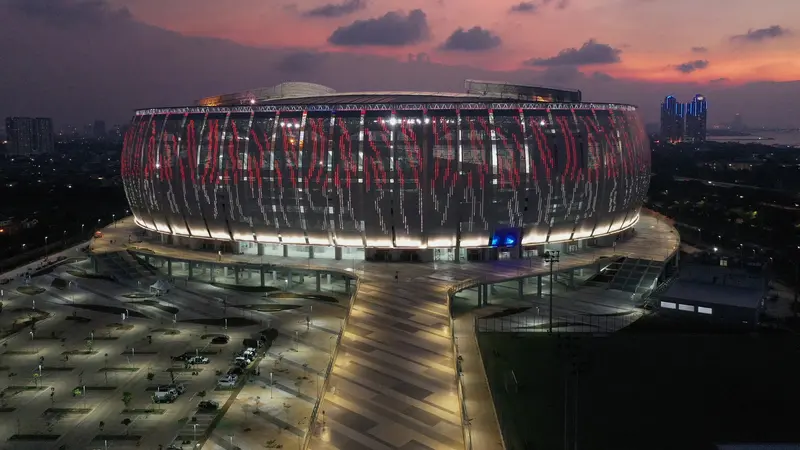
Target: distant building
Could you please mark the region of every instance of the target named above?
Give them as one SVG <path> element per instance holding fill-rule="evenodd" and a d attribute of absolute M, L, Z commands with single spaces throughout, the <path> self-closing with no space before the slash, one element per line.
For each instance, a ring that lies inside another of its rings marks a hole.
<path fill-rule="evenodd" d="M 697 94 L 690 103 L 679 103 L 677 98 L 671 95 L 666 97 L 661 106 L 660 138 L 667 142 L 705 142 L 707 135 L 707 114 L 708 106 L 706 97 L 701 94 Z"/>
<path fill-rule="evenodd" d="M 8 117 L 6 120 L 7 152 L 8 155 L 28 155 L 33 153 L 35 121 L 31 118 L 21 117 Z"/>
<path fill-rule="evenodd" d="M 661 105 L 661 112 L 660 135 L 661 140 L 669 142 L 680 142 L 684 134 L 684 122 L 685 108 L 683 104 L 679 103 L 675 97 L 671 95 L 665 98 Z"/>
<path fill-rule="evenodd" d="M 705 142 L 707 137 L 707 111 L 708 107 L 706 97 L 698 93 L 690 103 L 686 104 L 685 111 L 685 115 L 684 140 L 690 142 Z"/>
<path fill-rule="evenodd" d="M 100 120 L 95 120 L 93 127 L 93 137 L 97 139 L 106 138 L 106 125 L 104 121 Z"/>
<path fill-rule="evenodd" d="M 743 268 L 727 267 L 727 259 L 721 259 L 717 265 L 683 264 L 678 278 L 659 297 L 659 309 L 663 312 L 672 312 L 683 315 L 687 318 L 704 318 L 710 322 L 730 327 L 754 327 L 758 324 L 760 312 L 763 308 L 767 292 L 767 280 L 760 265 Z"/>
<path fill-rule="evenodd" d="M 742 115 L 740 113 L 736 113 L 734 117 L 733 121 L 730 126 L 731 130 L 734 131 L 740 132 L 745 131 L 746 127 L 743 121 Z"/>
<path fill-rule="evenodd" d="M 34 153 L 52 153 L 54 150 L 54 136 L 52 119 L 48 118 L 35 118 L 34 145 Z"/>

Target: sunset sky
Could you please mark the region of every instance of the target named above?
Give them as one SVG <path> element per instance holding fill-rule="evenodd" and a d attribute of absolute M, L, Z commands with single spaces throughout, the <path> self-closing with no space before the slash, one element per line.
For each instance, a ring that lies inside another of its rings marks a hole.
<path fill-rule="evenodd" d="M 552 57 L 565 48 L 579 48 L 590 39 L 619 51 L 619 63 L 593 65 L 613 77 L 658 81 L 697 82 L 726 78 L 739 83 L 757 80 L 787 81 L 800 79 L 799 41 L 789 28 L 791 17 L 800 18 L 800 0 L 543 0 L 524 2 L 509 0 L 347 0 L 336 3 L 317 0 L 286 1 L 276 0 L 115 0 L 116 4 L 127 7 L 135 17 L 147 23 L 189 35 L 222 37 L 245 45 L 272 47 L 298 47 L 324 51 L 361 52 L 403 58 L 410 52 L 428 54 L 437 63 L 474 65 L 499 70 L 514 70 L 523 67 L 526 60 Z M 347 46 L 330 44 L 327 40 L 337 28 L 350 26 L 356 20 L 378 20 L 388 12 L 406 14 L 416 9 L 423 11 L 428 31 L 427 37 L 398 46 Z M 446 51 L 441 48 L 444 41 L 459 28 L 468 30 L 476 26 L 498 38 L 499 45 L 489 49 Z M 708 61 L 707 67 L 686 74 L 675 67 L 694 61 Z"/>
<path fill-rule="evenodd" d="M 61 77 L 75 99 L 83 94 L 100 97 L 98 90 L 125 90 L 116 102 L 104 97 L 98 106 L 82 105 L 73 113 L 83 121 L 93 116 L 122 119 L 132 108 L 146 106 L 138 102 L 189 103 L 197 97 L 291 80 L 320 82 L 341 90 L 359 87 L 420 90 L 459 89 L 465 77 L 572 86 L 583 89 L 588 99 L 639 103 L 647 120 L 654 121 L 659 99 L 668 94 L 687 96 L 703 91 L 727 110 L 736 109 L 759 122 L 798 123 L 798 108 L 785 100 L 799 92 L 800 60 L 797 49 L 800 41 L 800 0 L 435 0 L 153 0 L 0 0 L 0 35 L 7 44 L 0 54 L 7 68 L 30 71 L 30 65 L 52 66 L 51 75 Z M 32 110 L 31 101 L 64 122 L 68 101 L 41 77 L 10 75 L 0 93 L 8 92 L 12 100 L 0 105 L 0 114 L 19 114 L 9 108 Z M 163 79 L 179 74 L 186 79 L 178 86 Z M 59 106 L 47 105 L 46 91 Z M 57 70 L 53 59 L 65 62 Z M 94 68 L 87 79 L 86 64 Z M 131 67 L 142 73 L 130 77 Z"/>

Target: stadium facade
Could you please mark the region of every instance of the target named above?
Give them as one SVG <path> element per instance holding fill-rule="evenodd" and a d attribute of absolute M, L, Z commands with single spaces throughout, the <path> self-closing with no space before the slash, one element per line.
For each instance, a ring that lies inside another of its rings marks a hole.
<path fill-rule="evenodd" d="M 336 93 L 322 86 L 294 83 L 267 91 L 281 95 L 229 95 L 200 100 L 196 106 L 137 110 L 125 139 L 122 158 L 122 179 L 136 223 L 142 228 L 161 234 L 164 242 L 258 254 L 276 254 L 322 258 L 350 258 L 418 260 L 492 259 L 557 246 L 571 247 L 591 245 L 595 240 L 612 238 L 635 225 L 650 182 L 650 145 L 635 106 L 581 102 L 579 92 L 526 87 L 522 90 L 476 81 L 482 93 L 470 88 L 466 94 L 395 92 Z"/>

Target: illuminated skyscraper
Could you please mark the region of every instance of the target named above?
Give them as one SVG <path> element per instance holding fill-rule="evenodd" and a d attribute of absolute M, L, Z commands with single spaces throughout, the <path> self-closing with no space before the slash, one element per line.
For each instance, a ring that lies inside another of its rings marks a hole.
<path fill-rule="evenodd" d="M 665 98 L 661 105 L 661 117 L 660 136 L 662 140 L 670 142 L 680 142 L 684 135 L 684 127 L 685 105 L 678 102 L 674 96 L 670 95 Z"/>
<path fill-rule="evenodd" d="M 48 118 L 34 118 L 35 127 L 33 139 L 34 147 L 34 153 L 52 153 L 54 150 L 54 141 L 53 124 L 52 119 Z"/>
<path fill-rule="evenodd" d="M 685 127 L 684 140 L 690 142 L 702 142 L 706 141 L 707 129 L 707 101 L 705 95 L 697 94 L 690 103 L 686 104 Z"/>
<path fill-rule="evenodd" d="M 34 144 L 34 139 L 35 119 L 24 117 L 8 117 L 6 120 L 6 133 L 8 141 L 8 155 L 28 155 L 33 152 Z"/>

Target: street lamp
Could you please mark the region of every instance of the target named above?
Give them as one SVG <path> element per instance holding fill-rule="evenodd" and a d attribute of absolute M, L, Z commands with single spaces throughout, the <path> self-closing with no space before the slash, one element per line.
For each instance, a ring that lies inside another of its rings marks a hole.
<path fill-rule="evenodd" d="M 112 214 L 112 221 L 114 224 L 114 228 L 116 228 L 115 214 Z"/>
<path fill-rule="evenodd" d="M 545 252 L 544 256 L 545 262 L 550 263 L 550 272 L 549 305 L 549 322 L 548 333 L 552 335 L 553 327 L 553 264 L 559 262 L 560 254 L 560 250 L 551 250 Z"/>
<path fill-rule="evenodd" d="M 45 247 L 45 258 L 46 260 L 48 256 L 47 247 L 48 236 L 46 236 L 44 237 Z"/>

